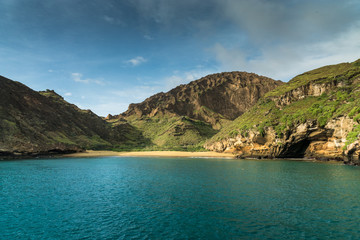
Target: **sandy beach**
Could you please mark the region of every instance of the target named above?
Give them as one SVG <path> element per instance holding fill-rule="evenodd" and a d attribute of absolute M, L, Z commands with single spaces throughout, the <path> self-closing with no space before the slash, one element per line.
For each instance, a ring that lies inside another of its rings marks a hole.
<path fill-rule="evenodd" d="M 104 151 L 98 151 L 88 150 L 85 152 L 80 153 L 68 154 L 64 155 L 64 157 L 90 157 L 113 156 L 135 156 L 144 157 L 148 156 L 165 157 L 218 157 L 223 158 L 225 157 L 230 158 L 234 158 L 235 155 L 228 153 L 206 152 L 193 152 L 171 151 L 154 151 L 132 152 L 126 152 Z"/>

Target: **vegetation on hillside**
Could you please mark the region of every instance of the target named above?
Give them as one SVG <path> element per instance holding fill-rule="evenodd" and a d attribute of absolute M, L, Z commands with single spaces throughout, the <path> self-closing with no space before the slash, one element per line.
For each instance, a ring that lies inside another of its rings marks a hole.
<path fill-rule="evenodd" d="M 263 135 L 265 127 L 271 127 L 275 130 L 278 137 L 282 137 L 286 131 L 301 123 L 308 121 L 316 121 L 319 127 L 324 127 L 330 119 L 346 115 L 360 123 L 360 59 L 353 63 L 345 63 L 324 67 L 307 72 L 296 77 L 283 86 L 281 86 L 266 94 L 257 104 L 244 114 L 225 127 L 209 141 L 213 142 L 240 134 L 246 138 L 249 129 L 256 130 Z M 324 83 L 334 81 L 343 83 L 341 87 L 335 87 L 330 91 L 319 96 L 307 96 L 302 99 L 292 102 L 291 104 L 279 107 L 272 99 L 279 97 L 287 92 L 310 83 Z M 353 131 L 348 136 L 347 144 L 351 143 L 357 138 L 360 133 L 360 125 L 355 125 Z"/>
<path fill-rule="evenodd" d="M 202 151 L 206 150 L 202 146 L 204 142 L 219 131 L 213 129 L 211 125 L 203 122 L 199 120 L 195 120 L 188 117 L 172 116 L 163 115 L 165 116 L 147 117 L 138 118 L 135 116 L 130 116 L 127 120 L 130 124 L 143 133 L 143 136 L 149 141 L 133 148 L 130 150 L 147 151 L 159 150 L 182 151 Z M 112 150 L 123 151 L 129 150 L 128 146 L 124 145 L 113 148 Z M 113 125 L 117 123 L 117 121 L 113 121 Z"/>
<path fill-rule="evenodd" d="M 322 129 L 332 119 L 342 116 L 348 116 L 357 123 L 347 137 L 347 145 L 357 140 L 360 134 L 360 59 L 354 62 L 322 67 L 297 76 L 286 84 L 253 74 L 236 72 L 211 75 L 186 85 L 182 85 L 166 93 L 161 93 L 149 98 L 140 104 L 132 104 L 125 114 L 110 118 L 106 121 L 89 110 L 83 110 L 65 101 L 61 96 L 50 90 L 40 92 L 36 92 L 22 84 L 5 78 L 0 78 L 0 141 L 3 146 L 0 153 L 14 149 L 25 152 L 30 151 L 41 152 L 53 149 L 110 149 L 118 151 L 167 150 L 204 151 L 203 145 L 206 141 L 213 142 L 240 135 L 246 137 L 250 130 L 256 130 L 260 135 L 264 135 L 269 127 L 273 128 L 279 138 L 298 125 L 307 121 L 315 122 Z M 316 84 L 321 87 L 327 90 L 321 94 L 307 94 L 307 86 Z M 292 93 L 300 89 L 304 91 L 303 97 Z M 243 114 L 233 121 L 231 119 L 239 114 Z"/>
<path fill-rule="evenodd" d="M 352 63 L 344 63 L 333 65 L 326 66 L 306 72 L 295 77 L 287 83 L 267 93 L 264 97 L 274 97 L 279 96 L 285 93 L 310 83 L 324 83 L 336 80 L 341 81 L 347 81 L 352 79 L 352 78 L 360 73 L 360 59 Z"/>

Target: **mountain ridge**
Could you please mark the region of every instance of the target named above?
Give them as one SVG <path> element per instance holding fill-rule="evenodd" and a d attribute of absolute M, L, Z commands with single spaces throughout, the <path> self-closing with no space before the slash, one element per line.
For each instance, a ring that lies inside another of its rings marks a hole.
<path fill-rule="evenodd" d="M 89 110 L 81 110 L 76 105 L 68 103 L 59 95 L 51 90 L 36 92 L 23 84 L 0 76 L 0 155 L 5 156 L 18 155 L 16 156 L 38 155 L 56 153 L 65 153 L 81 151 L 85 149 L 110 148 L 114 145 L 125 143 L 132 139 L 124 138 L 126 132 L 132 132 L 133 135 L 141 138 L 141 133 L 136 133 L 136 130 L 125 124 L 116 126 L 112 126 Z"/>
<path fill-rule="evenodd" d="M 212 74 L 186 84 L 180 85 L 165 93 L 161 92 L 150 97 L 138 104 L 130 104 L 128 110 L 121 114 L 116 116 L 108 116 L 106 121 L 116 123 L 117 120 L 124 120 L 144 132 L 144 136 L 152 141 L 153 145 L 149 149 L 186 150 L 195 149 L 203 149 L 202 144 L 205 140 L 213 135 L 226 124 L 247 111 L 250 107 L 256 103 L 259 98 L 272 89 L 283 84 L 281 81 L 276 81 L 272 79 L 252 73 L 242 72 L 226 72 L 222 73 Z"/>
<path fill-rule="evenodd" d="M 167 92 L 160 92 L 146 99 L 140 103 L 134 103 L 130 104 L 128 110 L 118 115 L 108 118 L 112 119 L 120 116 L 125 118 L 133 115 L 142 116 L 147 115 L 151 117 L 157 114 L 172 113 L 181 116 L 187 116 L 194 119 L 204 121 L 214 126 L 222 119 L 232 120 L 245 112 L 247 108 L 255 103 L 259 97 L 275 87 L 284 84 L 279 80 L 276 81 L 270 78 L 251 73 L 234 71 L 236 72 L 225 72 L 208 75 L 197 80 L 192 81 L 187 84 L 182 84 L 174 88 Z M 242 96 L 248 94 L 248 101 L 239 102 Z M 201 109 L 202 107 L 207 109 Z"/>
<path fill-rule="evenodd" d="M 251 73 L 241 72 L 230 72 L 213 74 L 177 87 L 165 93 L 158 93 L 137 104 L 130 104 L 128 110 L 118 115 L 101 118 L 89 110 L 81 110 L 75 105 L 67 102 L 58 94 L 51 90 L 36 92 L 21 83 L 0 76 L 0 158 L 7 156 L 30 156 L 81 151 L 85 149 L 132 150 L 178 150 L 195 151 L 204 149 L 222 152 L 232 152 L 240 157 L 275 158 L 303 157 L 314 159 L 332 159 L 351 164 L 360 164 L 360 59 L 354 62 L 326 66 L 303 73 L 284 83 Z"/>

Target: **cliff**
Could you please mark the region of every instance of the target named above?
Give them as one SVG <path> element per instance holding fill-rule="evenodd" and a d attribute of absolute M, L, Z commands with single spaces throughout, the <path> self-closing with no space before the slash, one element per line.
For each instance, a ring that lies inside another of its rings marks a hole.
<path fill-rule="evenodd" d="M 110 123 L 115 123 L 120 120 L 126 120 L 132 125 L 144 132 L 144 136 L 152 141 L 150 149 L 185 150 L 195 150 L 201 147 L 205 140 L 212 136 L 227 123 L 241 115 L 256 103 L 264 94 L 278 86 L 282 85 L 282 81 L 276 81 L 269 78 L 250 73 L 242 72 L 228 72 L 226 73 L 212 74 L 185 85 L 181 85 L 165 93 L 162 92 L 148 98 L 141 103 L 135 104 L 131 104 L 126 112 L 116 116 L 108 116 L 106 120 Z"/>
<path fill-rule="evenodd" d="M 360 60 L 350 63 L 344 63 L 336 65 L 327 66 L 307 72 L 296 77 L 284 85 L 269 92 L 252 108 L 246 113 L 233 121 L 205 144 L 206 149 L 218 151 L 230 151 L 236 153 L 241 157 L 277 157 L 281 158 L 298 157 L 341 160 L 353 164 L 357 164 L 359 160 L 360 108 Z"/>
<path fill-rule="evenodd" d="M 224 73 L 212 74 L 195 81 L 190 82 L 189 84 L 181 85 L 165 93 L 162 92 L 148 98 L 141 103 L 135 104 L 130 104 L 128 110 L 120 115 L 125 118 L 132 116 L 141 117 L 145 116 L 152 117 L 158 115 L 186 116 L 190 118 L 203 121 L 210 124 L 214 127 L 218 126 L 222 119 L 233 120 L 242 114 L 257 102 L 259 98 L 269 91 L 282 84 L 282 82 L 278 81 L 251 73 L 241 72 L 226 72 Z"/>
<path fill-rule="evenodd" d="M 65 153 L 80 151 L 84 149 L 112 148 L 114 145 L 129 144 L 133 141 L 140 142 L 146 142 L 141 133 L 127 123 L 122 123 L 112 126 L 89 110 L 82 110 L 74 105 L 67 102 L 59 95 L 54 92 L 49 90 L 41 92 L 37 92 L 18 82 L 13 81 L 4 77 L 0 77 L 0 157 L 11 156 L 20 156 Z"/>

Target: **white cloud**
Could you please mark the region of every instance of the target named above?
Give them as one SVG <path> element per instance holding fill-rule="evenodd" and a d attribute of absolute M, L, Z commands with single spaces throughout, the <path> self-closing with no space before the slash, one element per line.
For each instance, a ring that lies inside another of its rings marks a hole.
<path fill-rule="evenodd" d="M 89 82 L 89 80 L 87 79 L 82 79 L 82 76 L 84 76 L 80 73 L 71 73 L 71 75 L 72 79 L 76 82 L 84 83 L 88 84 Z"/>
<path fill-rule="evenodd" d="M 221 68 L 226 71 L 232 71 L 236 70 L 241 71 L 253 72 L 277 79 L 288 80 L 296 75 L 312 69 L 326 65 L 352 61 L 360 58 L 360 43 L 358 39 L 360 39 L 360 23 L 351 28 L 346 32 L 335 37 L 329 40 L 301 44 L 295 43 L 286 43 L 261 48 L 259 56 L 253 57 L 239 48 L 227 48 L 220 44 L 216 44 L 212 49 L 218 62 L 221 64 Z"/>
<path fill-rule="evenodd" d="M 71 92 L 67 92 L 63 95 L 66 96 L 72 96 L 72 93 Z"/>
<path fill-rule="evenodd" d="M 216 71 L 198 69 L 194 70 L 185 72 L 174 71 L 174 74 L 164 79 L 165 85 L 164 83 L 165 89 L 163 90 L 168 91 L 180 85 L 181 84 L 186 84 L 190 82 L 201 78 L 212 73 L 216 72 Z"/>
<path fill-rule="evenodd" d="M 79 73 L 71 73 L 71 76 L 74 81 L 77 82 L 86 84 L 93 83 L 100 85 L 105 85 L 102 79 L 92 79 L 88 78 L 84 79 L 83 76 L 83 74 Z"/>
<path fill-rule="evenodd" d="M 319 38 L 324 39 L 329 39 L 346 30 L 356 21 L 359 20 L 359 5 L 353 1 L 349 0 L 338 1 L 334 0 L 320 1 L 307 0 L 295 1 L 273 0 L 274 1 L 260 0 L 217 0 L 224 12 L 224 16 L 237 25 L 241 31 L 246 32 L 249 36 L 251 41 L 257 44 L 266 45 L 274 41 L 279 42 L 306 42 L 317 41 Z"/>
<path fill-rule="evenodd" d="M 126 61 L 126 63 L 131 64 L 133 66 L 137 66 L 143 63 L 147 62 L 147 61 L 144 57 L 140 56 L 139 56 L 137 57 L 136 57 L 132 59 Z"/>

